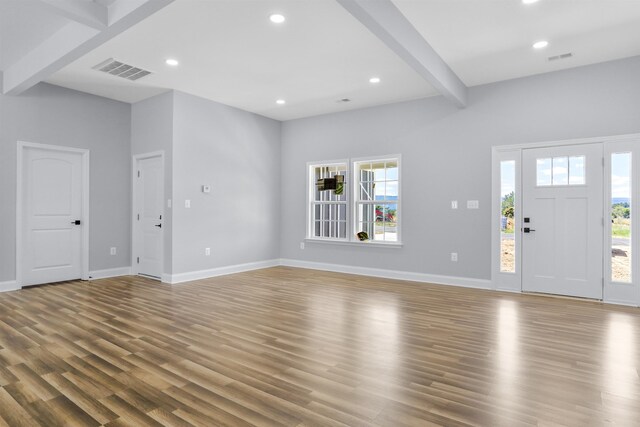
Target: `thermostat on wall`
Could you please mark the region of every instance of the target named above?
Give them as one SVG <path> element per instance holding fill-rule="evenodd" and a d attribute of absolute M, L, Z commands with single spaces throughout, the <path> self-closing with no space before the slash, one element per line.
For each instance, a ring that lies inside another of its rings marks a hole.
<path fill-rule="evenodd" d="M 210 193 L 211 191 L 211 186 L 209 185 L 202 185 L 202 192 L 205 193 Z"/>

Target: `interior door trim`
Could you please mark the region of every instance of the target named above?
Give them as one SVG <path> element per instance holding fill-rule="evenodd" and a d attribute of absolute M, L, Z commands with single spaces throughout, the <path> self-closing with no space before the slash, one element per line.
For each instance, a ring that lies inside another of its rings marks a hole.
<path fill-rule="evenodd" d="M 81 253 L 81 280 L 89 280 L 89 239 L 90 217 L 89 213 L 90 205 L 89 199 L 90 195 L 90 185 L 89 181 L 90 177 L 90 150 L 77 148 L 21 141 L 17 141 L 16 196 L 16 250 L 15 254 L 16 262 L 16 279 L 17 289 L 22 288 L 23 279 L 22 275 L 23 261 L 23 243 L 22 239 L 24 223 L 23 218 L 24 184 L 23 180 L 25 151 L 30 148 L 51 151 L 80 154 L 82 159 L 82 209 L 81 220 L 83 225 L 81 228 L 81 240 L 82 244 Z"/>
<path fill-rule="evenodd" d="M 137 173 L 140 161 L 153 158 L 160 158 L 163 175 L 162 180 L 162 190 L 163 194 L 162 209 L 163 227 L 161 228 L 160 251 L 161 263 L 162 269 L 160 278 L 156 278 L 152 276 L 144 276 L 167 283 L 169 275 L 166 274 L 165 257 L 164 251 L 165 249 L 165 236 L 166 224 L 168 224 L 165 209 L 166 188 L 165 184 L 166 180 L 165 161 L 164 149 L 159 151 L 137 154 L 133 155 L 132 167 L 131 194 L 131 205 L 132 209 L 131 214 L 131 270 L 133 275 L 142 275 L 138 272 L 137 265 L 137 250 L 136 229 L 138 221 L 136 217 L 137 213 L 137 194 L 136 183 Z"/>

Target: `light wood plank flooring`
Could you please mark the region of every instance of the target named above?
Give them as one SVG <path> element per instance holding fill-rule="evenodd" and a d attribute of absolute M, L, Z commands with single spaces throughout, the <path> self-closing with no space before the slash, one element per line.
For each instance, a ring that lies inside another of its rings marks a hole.
<path fill-rule="evenodd" d="M 0 426 L 108 425 L 233 426 L 521 426 L 640 426 L 640 310 L 567 299 L 500 293 L 279 267 L 172 286 L 136 277 L 65 283 L 0 294 Z"/>

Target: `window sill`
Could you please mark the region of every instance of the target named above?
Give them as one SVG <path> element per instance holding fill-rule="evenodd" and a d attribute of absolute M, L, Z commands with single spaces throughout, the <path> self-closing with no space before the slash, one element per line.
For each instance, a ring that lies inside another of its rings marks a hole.
<path fill-rule="evenodd" d="M 365 247 L 363 246 L 374 247 L 386 248 L 395 249 L 399 249 L 403 247 L 403 243 L 387 243 L 368 241 L 361 242 L 359 241 L 335 240 L 323 239 L 305 238 L 303 242 L 308 243 L 331 244 L 339 245 L 354 246 Z"/>

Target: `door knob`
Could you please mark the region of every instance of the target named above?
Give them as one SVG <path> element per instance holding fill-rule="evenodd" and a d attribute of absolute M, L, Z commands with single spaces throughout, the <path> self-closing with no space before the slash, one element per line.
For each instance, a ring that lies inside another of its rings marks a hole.
<path fill-rule="evenodd" d="M 154 226 L 161 228 L 162 226 L 162 224 L 157 224 Z"/>
<path fill-rule="evenodd" d="M 536 232 L 535 231 L 537 230 L 533 229 L 529 228 L 530 227 L 525 227 L 524 229 L 524 233 Z"/>
<path fill-rule="evenodd" d="M 75 220 L 71 222 L 71 224 L 76 225 L 81 225 L 81 220 Z"/>

